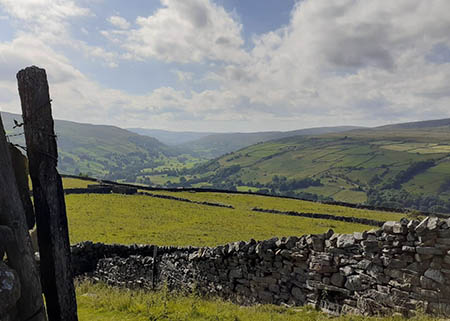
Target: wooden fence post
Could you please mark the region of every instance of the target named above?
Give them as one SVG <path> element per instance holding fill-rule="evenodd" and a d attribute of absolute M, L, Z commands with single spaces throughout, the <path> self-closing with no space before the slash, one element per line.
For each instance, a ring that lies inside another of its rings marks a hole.
<path fill-rule="evenodd" d="M 9 230 L 12 231 L 12 235 L 6 243 L 6 250 L 8 257 L 8 265 L 17 272 L 21 283 L 21 296 L 18 302 L 18 311 L 20 320 L 46 321 L 45 308 L 43 302 L 41 285 L 39 275 L 32 248 L 23 206 L 17 186 L 11 161 L 9 149 L 6 139 L 2 121 L 0 115 L 0 220 L 0 225 L 4 225 L 8 228 L 1 231 Z M 2 236 L 6 237 L 5 232 L 2 232 Z"/>
<path fill-rule="evenodd" d="M 17 75 L 18 85 L 22 108 L 30 175 L 32 180 L 38 239 L 41 261 L 41 274 L 43 289 L 46 300 L 48 319 L 52 321 L 77 321 L 77 308 L 73 278 L 64 193 L 61 178 L 56 168 L 58 155 L 51 108 L 47 78 L 45 70 L 32 66 L 20 71 Z"/>

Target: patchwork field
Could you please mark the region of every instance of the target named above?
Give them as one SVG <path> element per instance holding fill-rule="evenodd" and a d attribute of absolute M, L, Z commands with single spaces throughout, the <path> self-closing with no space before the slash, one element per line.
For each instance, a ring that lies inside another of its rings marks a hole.
<path fill-rule="evenodd" d="M 184 172 L 184 187 L 191 183 L 205 186 L 209 184 L 218 188 L 243 190 L 248 187 L 257 188 L 263 193 L 285 195 L 296 195 L 303 198 L 331 199 L 353 203 L 363 203 L 403 208 L 407 207 L 425 211 L 446 213 L 450 212 L 449 197 L 450 176 L 449 167 L 450 162 L 449 127 L 441 127 L 410 130 L 359 130 L 343 133 L 304 137 L 299 136 L 261 143 L 233 152 Z M 158 184 L 163 183 L 164 179 L 174 181 L 174 177 L 167 177 L 158 179 Z M 393 197 L 386 197 L 386 192 Z"/>

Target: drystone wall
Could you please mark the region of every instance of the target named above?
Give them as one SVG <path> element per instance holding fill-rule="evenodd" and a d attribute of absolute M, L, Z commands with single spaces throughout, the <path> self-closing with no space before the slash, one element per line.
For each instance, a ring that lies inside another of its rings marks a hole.
<path fill-rule="evenodd" d="M 242 304 L 265 303 L 297 305 L 311 305 L 334 314 L 353 313 L 366 315 L 399 313 L 409 316 L 419 311 L 450 315 L 450 221 L 431 217 L 421 221 L 403 219 L 399 222 L 386 222 L 382 228 L 354 234 L 335 234 L 331 230 L 323 234 L 273 239 L 261 241 L 238 242 L 211 248 L 158 248 L 155 255 L 155 246 L 110 246 L 88 243 L 79 244 L 72 249 L 75 264 L 87 258 L 91 264 L 77 271 L 98 280 L 102 280 L 110 284 L 133 287 L 140 286 L 148 288 L 166 285 L 171 289 L 191 291 L 195 290 L 205 295 L 216 295 Z"/>

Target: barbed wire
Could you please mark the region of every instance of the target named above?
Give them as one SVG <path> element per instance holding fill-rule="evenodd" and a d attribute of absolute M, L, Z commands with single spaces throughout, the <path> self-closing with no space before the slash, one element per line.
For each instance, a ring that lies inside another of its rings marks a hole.
<path fill-rule="evenodd" d="M 53 159 L 53 160 L 58 161 L 58 157 L 56 157 L 48 153 L 41 150 L 35 150 L 36 152 L 46 156 Z M 15 147 L 21 148 L 23 150 L 28 153 L 28 148 L 19 144 L 11 144 Z"/>
<path fill-rule="evenodd" d="M 4 135 L 8 138 L 21 136 L 25 134 L 24 132 L 20 133 L 14 134 Z"/>
<path fill-rule="evenodd" d="M 5 135 L 7 142 L 11 144 L 13 146 L 21 149 L 26 153 L 28 153 L 28 150 L 26 146 L 21 146 L 23 145 L 11 143 L 10 137 L 11 138 L 15 137 L 24 136 L 26 132 L 19 132 L 21 133 L 16 133 Z M 58 156 L 54 156 L 44 151 L 37 149 L 36 152 L 46 156 L 56 161 L 57 163 L 58 159 Z M 58 136 L 54 133 L 48 133 L 44 132 L 41 130 L 34 128 L 34 130 L 40 132 L 40 133 L 49 137 L 55 138 L 55 140 L 58 140 Z M 23 123 L 19 123 L 16 119 L 13 119 L 14 124 L 13 129 L 23 126 L 25 122 L 25 118 L 26 117 L 22 116 Z M 37 108 L 39 109 L 47 105 L 47 104 L 51 104 L 53 100 L 51 99 L 47 102 L 46 102 Z"/>

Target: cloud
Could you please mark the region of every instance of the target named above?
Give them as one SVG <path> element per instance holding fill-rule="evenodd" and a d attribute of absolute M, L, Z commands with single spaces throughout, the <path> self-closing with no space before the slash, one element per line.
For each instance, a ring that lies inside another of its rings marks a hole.
<path fill-rule="evenodd" d="M 450 43 L 450 17 L 446 14 L 450 9 L 450 2 L 443 0 L 435 0 L 424 3 L 418 0 L 378 1 L 365 1 L 343 0 L 330 2 L 325 0 L 304 0 L 296 5 L 291 14 L 291 20 L 286 26 L 268 33 L 254 37 L 250 58 L 245 64 L 230 64 L 217 70 L 209 77 L 220 83 L 222 91 L 232 92 L 237 97 L 236 101 L 248 101 L 248 108 L 269 113 L 276 120 L 288 116 L 297 120 L 300 127 L 348 123 L 374 125 L 393 120 L 398 121 L 426 118 L 437 116 L 450 117 L 450 112 L 448 108 L 450 93 L 448 86 L 443 86 L 450 74 L 448 51 Z"/>
<path fill-rule="evenodd" d="M 371 126 L 391 122 L 450 117 L 450 60 L 449 56 L 450 40 L 450 2 L 446 0 L 430 0 L 426 2 L 418 0 L 375 1 L 367 0 L 306 0 L 299 2 L 292 10 L 290 20 L 284 27 L 256 36 L 245 46 L 241 33 L 243 28 L 230 13 L 211 1 L 205 0 L 182 1 L 162 0 L 162 7 L 148 17 L 140 17 L 126 29 L 119 27 L 101 33 L 111 41 L 110 45 L 125 59 L 145 61 L 156 59 L 163 63 L 168 62 L 167 68 L 177 76 L 184 90 L 176 90 L 170 85 L 139 95 L 130 94 L 125 91 L 107 88 L 89 78 L 73 67 L 70 60 L 54 48 L 56 44 L 32 33 L 19 33 L 14 41 L 0 44 L 0 64 L 5 67 L 0 70 L 0 103 L 11 111 L 19 100 L 11 100 L 11 93 L 16 91 L 16 83 L 9 81 L 21 67 L 33 63 L 40 64 L 48 69 L 56 116 L 60 118 L 101 123 L 107 122 L 121 126 L 240 131 L 282 129 L 350 124 Z M 93 57 L 115 67 L 119 58 L 119 54 L 66 36 L 58 42 L 70 47 L 69 41 L 88 57 Z M 179 64 L 188 64 L 193 73 L 183 71 Z M 60 23 L 65 27 L 68 16 L 61 13 Z M 78 13 L 83 16 L 91 14 L 87 9 Z M 61 6 L 71 1 L 55 1 Z M 196 79 L 203 70 L 202 79 Z"/>
<path fill-rule="evenodd" d="M 194 74 L 191 72 L 187 72 L 179 70 L 172 70 L 173 73 L 176 74 L 177 77 L 180 82 L 191 81 L 193 78 Z"/>
<path fill-rule="evenodd" d="M 126 29 L 130 28 L 131 25 L 130 24 L 125 18 L 118 16 L 111 16 L 108 20 L 112 25 L 118 28 L 122 29 Z"/>
<path fill-rule="evenodd" d="M 72 19 L 92 16 L 93 14 L 89 9 L 78 5 L 75 1 L 69 0 L 0 0 L 0 6 L 13 18 L 21 22 L 18 25 L 19 31 L 18 33 L 21 38 L 29 36 L 47 43 L 54 46 L 65 46 L 74 50 L 81 51 L 84 55 L 101 60 L 107 66 L 116 67 L 117 54 L 108 51 L 98 46 L 91 45 L 83 41 L 76 39 L 71 35 L 70 28 L 70 20 Z M 87 33 L 86 29 L 82 28 L 82 33 Z"/>
<path fill-rule="evenodd" d="M 127 52 L 127 58 L 141 60 L 152 58 L 168 62 L 178 62 L 182 63 L 201 62 L 212 60 L 232 62 L 240 62 L 246 58 L 246 53 L 241 48 L 244 42 L 241 36 L 242 26 L 233 19 L 231 15 L 223 8 L 208 0 L 193 0 L 189 1 L 167 0 L 161 0 L 163 7 L 157 10 L 153 15 L 146 17 L 137 17 L 136 22 L 137 27 L 126 32 L 114 31 L 104 31 L 103 35 L 114 42 L 119 43 Z"/>
<path fill-rule="evenodd" d="M 59 35 L 65 32 L 67 27 L 66 22 L 67 19 L 75 17 L 87 16 L 91 14 L 89 9 L 78 6 L 74 1 L 68 0 L 0 0 L 0 6 L 12 17 L 21 21 L 21 28 L 26 29 L 40 35 L 41 38 L 47 37 L 52 37 L 55 35 Z"/>

